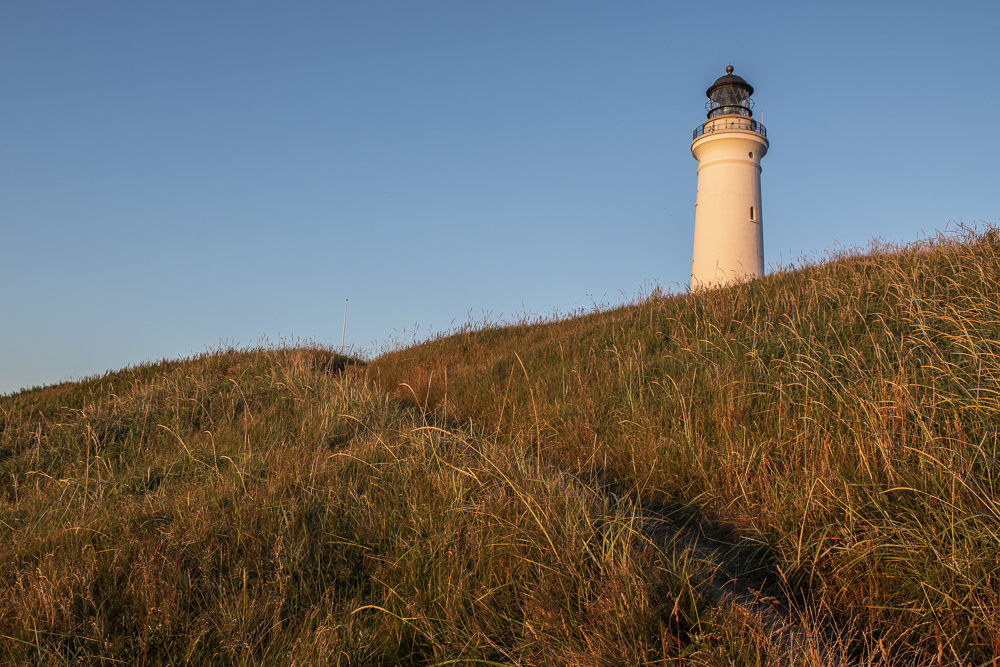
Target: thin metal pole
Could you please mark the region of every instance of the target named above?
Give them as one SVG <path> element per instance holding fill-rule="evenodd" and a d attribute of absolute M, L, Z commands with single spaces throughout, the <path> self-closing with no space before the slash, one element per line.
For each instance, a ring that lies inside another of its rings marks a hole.
<path fill-rule="evenodd" d="M 346 334 L 346 325 L 347 313 L 348 299 L 345 299 L 345 304 L 344 317 L 342 337 L 342 343 L 340 353 L 343 354 Z"/>

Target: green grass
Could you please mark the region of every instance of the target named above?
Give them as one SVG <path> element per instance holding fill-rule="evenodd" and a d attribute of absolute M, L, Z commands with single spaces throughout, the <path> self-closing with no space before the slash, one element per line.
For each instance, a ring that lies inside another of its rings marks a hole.
<path fill-rule="evenodd" d="M 1000 462 L 1000 236 L 989 228 L 900 247 L 880 246 L 727 288 L 680 296 L 646 295 L 625 306 L 570 317 L 471 327 L 362 362 L 318 347 L 219 351 L 0 397 L 0 658 L 8 664 L 411 664 L 984 665 L 1000 652 Z"/>

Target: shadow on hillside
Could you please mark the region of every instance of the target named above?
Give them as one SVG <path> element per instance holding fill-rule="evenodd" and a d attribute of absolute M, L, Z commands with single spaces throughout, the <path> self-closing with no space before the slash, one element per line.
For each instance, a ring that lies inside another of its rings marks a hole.
<path fill-rule="evenodd" d="M 790 569 L 769 543 L 740 533 L 739 525 L 728 525 L 715 519 L 712 512 L 696 502 L 665 498 L 666 493 L 641 493 L 619 483 L 611 468 L 582 471 L 563 464 L 542 451 L 542 464 L 571 475 L 616 506 L 626 505 L 626 516 L 634 511 L 638 539 L 647 540 L 665 555 L 682 556 L 699 564 L 689 584 L 717 607 L 723 619 L 734 613 L 739 618 L 753 618 L 749 627 L 758 627 L 777 647 L 812 646 L 820 655 L 833 656 L 845 651 L 858 657 L 867 650 L 858 638 L 845 639 L 840 627 L 856 627 L 850 619 L 836 619 L 825 605 L 822 584 L 816 588 L 803 572 Z M 472 421 L 448 414 L 444 409 L 420 405 L 417 391 L 410 396 L 394 394 L 399 403 L 425 422 L 454 433 L 469 432 Z M 682 633 L 677 638 L 688 644 L 697 644 L 697 636 Z M 832 659 L 829 664 L 856 664 Z"/>
<path fill-rule="evenodd" d="M 736 530 L 716 521 L 699 505 L 678 500 L 665 500 L 642 495 L 615 482 L 611 472 L 599 469 L 582 473 L 577 470 L 567 470 L 556 461 L 542 459 L 545 463 L 571 473 L 587 486 L 608 498 L 633 503 L 641 520 L 643 534 L 662 549 L 690 549 L 695 557 L 709 565 L 714 573 L 711 585 L 719 601 L 730 599 L 746 606 L 760 607 L 754 600 L 766 600 L 766 606 L 785 617 L 791 607 L 802 603 L 809 597 L 808 582 L 782 571 L 775 551 L 765 542 L 742 535 Z M 408 409 L 425 416 L 427 421 L 453 433 L 469 428 L 469 422 L 446 414 L 438 409 L 425 410 L 415 396 L 396 395 L 397 399 Z"/>
<path fill-rule="evenodd" d="M 368 363 L 356 357 L 342 355 L 336 352 L 324 350 L 316 350 L 313 354 L 310 360 L 310 368 L 313 372 L 322 373 L 332 377 L 339 375 L 347 369 L 352 368 L 363 369 Z"/>
<path fill-rule="evenodd" d="M 696 558 L 709 565 L 714 573 L 711 585 L 716 599 L 734 601 L 772 621 L 786 621 L 791 607 L 794 603 L 802 604 L 807 593 L 799 582 L 790 582 L 779 566 L 779 561 L 773 549 L 767 543 L 740 535 L 735 531 L 711 520 L 703 510 L 695 506 L 678 502 L 655 502 L 636 498 L 644 519 L 644 534 L 658 546 L 665 549 L 689 549 Z"/>

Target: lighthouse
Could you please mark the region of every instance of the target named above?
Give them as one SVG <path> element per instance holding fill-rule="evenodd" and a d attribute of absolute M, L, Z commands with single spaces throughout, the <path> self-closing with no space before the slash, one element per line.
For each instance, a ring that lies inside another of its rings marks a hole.
<path fill-rule="evenodd" d="M 760 185 L 761 161 L 769 147 L 764 126 L 752 118 L 754 88 L 728 66 L 725 75 L 717 79 L 707 91 L 707 121 L 694 130 L 691 151 L 698 163 L 694 245 L 691 278 L 691 290 L 722 285 L 764 275 L 764 266 L 761 189 Z"/>

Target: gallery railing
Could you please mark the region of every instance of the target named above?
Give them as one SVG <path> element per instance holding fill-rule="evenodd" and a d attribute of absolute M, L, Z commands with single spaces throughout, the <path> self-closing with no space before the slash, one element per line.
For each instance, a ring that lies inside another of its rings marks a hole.
<path fill-rule="evenodd" d="M 727 118 L 719 117 L 712 119 L 696 128 L 693 133 L 693 140 L 705 134 L 710 134 L 716 132 L 735 130 L 748 130 L 759 134 L 766 138 L 766 129 L 763 124 L 749 118 L 738 116 L 731 118 Z"/>

